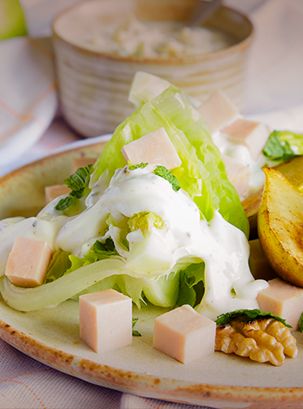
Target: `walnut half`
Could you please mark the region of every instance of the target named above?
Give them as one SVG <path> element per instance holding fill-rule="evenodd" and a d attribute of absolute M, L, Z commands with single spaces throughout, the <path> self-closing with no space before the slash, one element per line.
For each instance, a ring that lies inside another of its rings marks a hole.
<path fill-rule="evenodd" d="M 233 353 L 240 356 L 247 357 L 254 361 L 262 363 L 268 362 L 276 366 L 282 365 L 286 356 L 293 358 L 297 356 L 297 351 L 296 340 L 293 336 L 290 331 L 283 323 L 271 318 L 265 318 L 246 322 L 236 318 L 226 325 L 217 327 L 215 349 L 228 354 Z"/>

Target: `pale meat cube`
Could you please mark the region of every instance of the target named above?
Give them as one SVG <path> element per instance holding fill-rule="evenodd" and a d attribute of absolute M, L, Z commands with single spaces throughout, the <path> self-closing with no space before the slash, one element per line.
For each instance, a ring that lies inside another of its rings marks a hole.
<path fill-rule="evenodd" d="M 155 319 L 153 339 L 153 347 L 160 351 L 183 363 L 188 363 L 192 361 L 208 355 L 214 352 L 215 345 L 216 323 L 198 313 L 190 305 L 183 305 L 183 306 L 163 314 Z"/>
<path fill-rule="evenodd" d="M 240 163 L 240 162 L 234 160 L 227 156 L 222 155 L 222 159 L 223 159 L 228 177 L 231 182 L 235 187 L 240 197 L 243 198 L 248 194 L 249 188 L 249 180 L 250 176 L 249 167 Z"/>
<path fill-rule="evenodd" d="M 145 163 L 162 165 L 169 169 L 173 169 L 181 165 L 181 161 L 176 150 L 164 128 L 159 128 L 159 129 L 144 136 L 124 146 L 122 152 L 126 160 L 132 164 Z"/>
<path fill-rule="evenodd" d="M 270 312 L 283 318 L 295 329 L 297 329 L 298 321 L 303 310 L 303 288 L 299 288 L 285 282 L 278 278 L 269 281 L 269 286 L 260 292 L 257 298 L 261 310 Z"/>
<path fill-rule="evenodd" d="M 10 282 L 17 286 L 26 287 L 33 287 L 41 285 L 43 282 L 45 277 L 52 253 L 52 251 L 47 242 L 25 237 L 17 237 L 9 254 L 6 266 L 5 273 Z"/>
<path fill-rule="evenodd" d="M 48 203 L 55 199 L 56 198 L 62 195 L 67 195 L 70 193 L 70 189 L 65 185 L 53 185 L 49 186 L 46 186 L 45 189 L 45 202 Z"/>
<path fill-rule="evenodd" d="M 215 132 L 228 124 L 238 116 L 239 114 L 237 107 L 228 99 L 226 95 L 219 91 L 215 91 L 198 109 L 203 119 L 211 132 Z"/>
<path fill-rule="evenodd" d="M 103 291 L 84 295 L 79 297 L 80 313 L 80 338 L 92 349 L 98 353 L 102 353 L 108 351 L 117 349 L 131 344 L 132 340 L 132 299 L 112 289 Z"/>
<path fill-rule="evenodd" d="M 268 128 L 263 124 L 253 121 L 239 118 L 231 124 L 223 129 L 222 130 L 223 135 L 227 138 L 233 142 L 246 145 L 255 161 L 259 156 L 265 144 L 269 134 Z"/>
<path fill-rule="evenodd" d="M 91 157 L 86 157 L 82 156 L 84 157 L 80 157 L 73 159 L 72 164 L 72 173 L 74 173 L 80 168 L 85 167 L 91 164 L 94 164 L 96 160 L 95 158 Z"/>

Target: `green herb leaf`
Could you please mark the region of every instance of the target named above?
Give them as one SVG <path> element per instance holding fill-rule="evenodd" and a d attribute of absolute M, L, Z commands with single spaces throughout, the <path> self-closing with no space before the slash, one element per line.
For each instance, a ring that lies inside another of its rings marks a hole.
<path fill-rule="evenodd" d="M 84 257 L 87 261 L 94 262 L 117 255 L 118 254 L 116 250 L 115 249 L 114 243 L 111 238 L 109 238 L 103 243 L 101 243 L 98 239 Z"/>
<path fill-rule="evenodd" d="M 70 194 L 66 197 L 60 200 L 55 207 L 56 210 L 61 211 L 66 210 L 77 203 L 77 199 L 79 199 L 85 195 L 88 191 L 88 187 L 90 178 L 90 174 L 92 173 L 93 169 L 93 165 L 88 165 L 88 166 L 80 168 L 73 174 L 68 178 L 64 182 L 71 190 Z"/>
<path fill-rule="evenodd" d="M 174 190 L 177 191 L 180 189 L 180 185 L 178 179 L 165 167 L 161 165 L 156 167 L 153 173 L 163 178 L 169 182 Z"/>
<path fill-rule="evenodd" d="M 98 240 L 96 241 L 92 247 L 89 252 L 91 254 L 95 254 L 98 258 L 99 259 L 105 258 L 104 256 L 108 257 L 112 255 L 116 255 L 118 254 L 116 250 L 115 251 L 115 246 L 113 240 L 109 238 L 103 243 L 102 243 Z"/>
<path fill-rule="evenodd" d="M 140 168 L 144 168 L 149 164 L 143 162 L 133 165 L 128 166 L 128 169 L 132 171 L 133 170 L 135 170 Z"/>
<path fill-rule="evenodd" d="M 69 196 L 66 197 L 59 200 L 55 207 L 55 209 L 59 211 L 63 211 L 65 210 L 74 204 L 76 199 L 75 197 L 69 195 Z"/>
<path fill-rule="evenodd" d="M 115 249 L 112 239 L 108 238 L 104 244 L 97 240 L 84 257 L 80 258 L 72 254 L 69 257 L 71 263 L 71 267 L 66 271 L 67 274 L 85 265 L 91 264 L 101 260 L 110 258 L 110 257 L 118 255 L 117 251 Z"/>
<path fill-rule="evenodd" d="M 82 193 L 87 186 L 89 181 L 90 174 L 91 174 L 93 169 L 93 165 L 89 165 L 84 167 L 78 169 L 78 170 L 63 182 L 70 188 L 72 192 L 75 197 L 80 197 L 76 195 L 82 192 Z"/>
<path fill-rule="evenodd" d="M 303 134 L 299 134 L 289 131 L 280 131 L 274 130 L 269 136 L 264 148 L 263 149 L 263 154 L 269 159 L 273 161 L 283 162 L 288 160 L 296 156 L 303 154 Z"/>
<path fill-rule="evenodd" d="M 299 319 L 298 324 L 298 330 L 299 332 L 303 332 L 303 312 L 302 312 Z"/>
<path fill-rule="evenodd" d="M 223 314 L 219 315 L 216 320 L 216 325 L 221 326 L 229 324 L 232 320 L 237 319 L 241 319 L 242 321 L 249 322 L 254 320 L 258 320 L 267 318 L 271 318 L 276 320 L 282 323 L 287 327 L 291 328 L 291 327 L 285 320 L 280 317 L 274 315 L 269 312 L 262 311 L 258 309 L 239 309 L 241 310 L 237 310 Z"/>
<path fill-rule="evenodd" d="M 132 321 L 132 335 L 137 337 L 141 337 L 142 336 L 141 333 L 134 328 L 138 320 L 138 318 L 133 318 Z"/>

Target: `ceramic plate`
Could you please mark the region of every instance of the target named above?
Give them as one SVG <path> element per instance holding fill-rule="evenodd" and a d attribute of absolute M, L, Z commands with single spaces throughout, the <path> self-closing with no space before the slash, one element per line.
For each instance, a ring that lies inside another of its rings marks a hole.
<path fill-rule="evenodd" d="M 303 408 L 303 334 L 296 334 L 299 348 L 299 355 L 297 359 L 287 359 L 283 367 L 275 367 L 265 364 L 257 364 L 245 359 L 217 353 L 187 365 L 183 365 L 152 348 L 152 330 L 154 317 L 164 310 L 159 309 L 134 311 L 134 316 L 139 318 L 137 326 L 143 337 L 135 337 L 131 346 L 99 356 L 80 341 L 79 334 L 78 302 L 68 301 L 55 308 L 31 313 L 21 313 L 8 308 L 0 299 L 0 335 L 2 339 L 26 354 L 43 363 L 71 375 L 99 385 L 144 396 L 173 401 L 204 405 L 227 409 L 254 408 Z M 79 156 L 96 156 L 102 148 L 103 142 L 90 144 L 86 142 L 84 146 L 61 152 L 28 165 L 0 179 L 0 218 L 11 216 L 33 214 L 44 205 L 44 185 L 60 183 L 70 172 L 72 159 Z"/>

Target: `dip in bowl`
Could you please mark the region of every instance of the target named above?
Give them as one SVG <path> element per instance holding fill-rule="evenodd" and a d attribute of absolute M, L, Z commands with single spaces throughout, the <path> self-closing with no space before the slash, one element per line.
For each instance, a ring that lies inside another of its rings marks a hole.
<path fill-rule="evenodd" d="M 140 71 L 150 72 L 168 80 L 185 90 L 190 95 L 201 101 L 205 100 L 210 93 L 217 89 L 223 90 L 238 106 L 242 104 L 244 75 L 247 52 L 251 43 L 253 28 L 248 18 L 236 11 L 222 6 L 207 22 L 203 27 L 186 27 L 198 4 L 198 0 L 155 0 L 151 3 L 140 0 L 132 0 L 120 2 L 116 0 L 93 0 L 73 7 L 62 13 L 55 20 L 53 26 L 53 36 L 60 93 L 64 116 L 73 128 L 85 136 L 94 136 L 111 130 L 132 111 L 131 104 L 126 103 L 129 87 L 135 72 Z"/>

